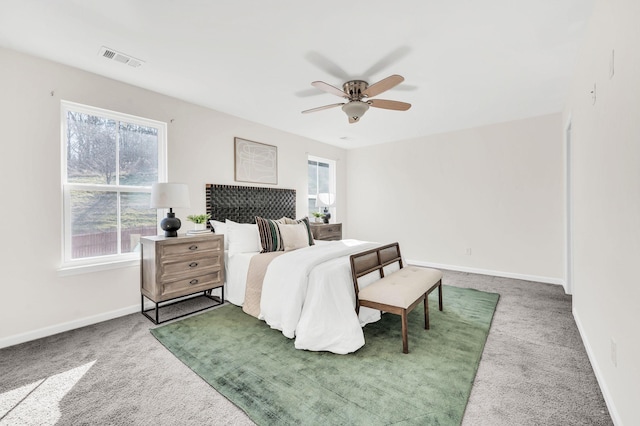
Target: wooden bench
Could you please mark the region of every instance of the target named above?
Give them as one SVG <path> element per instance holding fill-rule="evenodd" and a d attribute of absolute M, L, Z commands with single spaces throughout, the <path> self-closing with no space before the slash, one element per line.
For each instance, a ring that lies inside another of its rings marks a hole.
<path fill-rule="evenodd" d="M 408 354 L 408 331 L 407 316 L 420 302 L 424 302 L 425 329 L 429 329 L 428 295 L 436 288 L 438 288 L 438 296 L 439 310 L 443 311 L 442 290 L 442 272 L 436 269 L 411 266 L 404 267 L 398 242 L 351 255 L 350 258 L 352 275 L 356 297 L 356 312 L 359 313 L 360 305 L 399 315 L 401 316 L 402 328 L 403 352 Z M 381 278 L 359 290 L 358 278 L 377 271 Z M 400 269 L 385 276 L 384 268 L 394 263 L 398 261 Z"/>

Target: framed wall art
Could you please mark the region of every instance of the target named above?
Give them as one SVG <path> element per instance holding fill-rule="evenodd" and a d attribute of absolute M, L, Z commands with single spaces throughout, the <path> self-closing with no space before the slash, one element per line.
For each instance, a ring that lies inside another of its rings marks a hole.
<path fill-rule="evenodd" d="M 235 173 L 235 181 L 269 184 L 277 184 L 277 147 L 240 138 L 235 136 L 234 141 Z"/>

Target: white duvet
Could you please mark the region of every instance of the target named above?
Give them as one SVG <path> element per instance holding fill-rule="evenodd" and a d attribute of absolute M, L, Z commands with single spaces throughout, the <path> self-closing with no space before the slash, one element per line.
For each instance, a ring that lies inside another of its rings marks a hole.
<path fill-rule="evenodd" d="M 274 259 L 269 266 L 264 278 L 260 308 L 260 318 L 275 329 L 281 330 L 286 337 L 295 339 L 295 348 L 316 351 L 328 351 L 340 354 L 352 353 L 364 345 L 363 325 L 380 319 L 379 311 L 361 307 L 359 318 L 355 311 L 355 296 L 351 274 L 349 255 L 375 247 L 380 244 L 353 240 L 340 240 L 342 241 L 318 242 L 312 246 L 288 252 Z M 361 287 L 366 286 L 367 282 L 360 282 Z"/>
<path fill-rule="evenodd" d="M 246 288 L 246 284 L 249 265 L 252 257 L 259 254 L 258 252 L 230 254 L 228 251 L 225 251 L 225 299 L 231 303 L 238 306 L 242 306 L 244 302 Z"/>

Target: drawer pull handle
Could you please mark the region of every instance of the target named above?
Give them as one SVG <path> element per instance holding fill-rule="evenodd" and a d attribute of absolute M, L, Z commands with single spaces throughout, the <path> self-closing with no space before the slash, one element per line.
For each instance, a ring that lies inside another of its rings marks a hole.
<path fill-rule="evenodd" d="M 198 283 L 199 280 L 197 279 L 192 279 L 189 283 L 190 285 L 194 285 Z"/>
<path fill-rule="evenodd" d="M 333 229 L 332 228 L 328 228 L 327 231 L 328 232 L 333 232 Z"/>
<path fill-rule="evenodd" d="M 193 245 L 189 247 L 189 250 L 197 250 L 198 248 L 198 246 L 197 245 Z"/>
<path fill-rule="evenodd" d="M 197 262 L 193 262 L 189 264 L 189 267 L 193 268 L 199 265 L 198 264 Z"/>

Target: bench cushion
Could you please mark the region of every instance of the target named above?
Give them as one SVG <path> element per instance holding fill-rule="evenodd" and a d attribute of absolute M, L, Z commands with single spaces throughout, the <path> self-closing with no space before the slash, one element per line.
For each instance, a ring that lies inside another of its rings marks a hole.
<path fill-rule="evenodd" d="M 359 299 L 403 308 L 407 308 L 442 279 L 443 274 L 440 270 L 411 266 L 407 266 L 369 285 L 360 291 L 358 295 Z"/>

